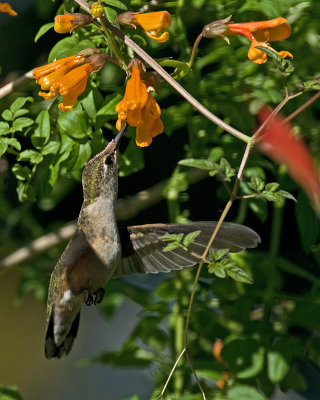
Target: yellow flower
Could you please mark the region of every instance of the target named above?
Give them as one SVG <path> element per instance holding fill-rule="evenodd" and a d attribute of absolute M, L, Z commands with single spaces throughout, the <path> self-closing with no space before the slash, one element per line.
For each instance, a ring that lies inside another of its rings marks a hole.
<path fill-rule="evenodd" d="M 234 23 L 228 24 L 229 28 L 224 34 L 227 35 L 241 35 L 246 37 L 252 42 L 248 54 L 248 58 L 252 61 L 259 64 L 265 63 L 267 60 L 267 54 L 263 51 L 256 47 L 265 47 L 274 51 L 282 58 L 288 57 L 293 58 L 292 54 L 287 51 L 283 51 L 277 52 L 270 46 L 269 42 L 284 40 L 290 36 L 291 32 L 291 27 L 286 24 L 287 20 L 281 17 L 270 20 L 244 23 Z"/>
<path fill-rule="evenodd" d="M 145 147 L 150 145 L 152 141 L 152 138 L 163 132 L 164 129 L 163 124 L 160 118 L 161 112 L 160 108 L 156 101 L 148 90 L 146 84 L 142 82 L 140 75 L 140 69 L 135 65 L 133 65 L 132 75 L 130 79 L 128 80 L 124 97 L 116 106 L 116 111 L 118 114 L 118 119 L 116 123 L 116 127 L 119 131 L 127 120 L 128 125 L 136 127 L 136 144 L 141 147 Z"/>
<path fill-rule="evenodd" d="M 169 37 L 169 33 L 164 31 L 161 35 L 161 31 L 171 26 L 171 18 L 170 14 L 166 11 L 161 11 L 157 12 L 143 13 L 126 12 L 121 14 L 117 16 L 116 22 L 131 27 L 141 26 L 149 37 L 154 40 L 160 42 L 166 42 Z"/>
<path fill-rule="evenodd" d="M 86 49 L 76 55 L 61 59 L 35 69 L 33 72 L 36 82 L 40 85 L 42 90 L 50 90 L 47 92 L 39 92 L 40 96 L 47 100 L 54 98 L 59 93 L 63 96 L 63 100 L 58 106 L 61 111 L 70 111 L 73 107 L 79 95 L 85 90 L 89 74 L 94 71 L 97 72 L 105 64 L 109 57 L 96 49 Z"/>
<path fill-rule="evenodd" d="M 54 24 L 54 30 L 58 33 L 69 33 L 73 31 L 75 29 L 82 27 L 91 23 L 92 22 L 92 18 L 88 15 L 83 14 L 79 13 L 76 13 L 72 14 L 68 13 L 63 15 L 58 15 L 55 17 Z"/>
<path fill-rule="evenodd" d="M 7 13 L 11 16 L 17 16 L 17 13 L 14 11 L 9 3 L 0 3 L 0 12 Z"/>

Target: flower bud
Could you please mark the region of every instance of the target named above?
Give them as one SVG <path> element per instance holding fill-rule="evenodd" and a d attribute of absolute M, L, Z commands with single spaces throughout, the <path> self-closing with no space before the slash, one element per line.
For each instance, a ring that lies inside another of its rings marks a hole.
<path fill-rule="evenodd" d="M 231 15 L 223 20 L 219 20 L 211 22 L 211 23 L 204 26 L 202 33 L 203 36 L 209 38 L 213 38 L 218 36 L 222 37 L 226 37 L 223 35 L 229 30 L 229 26 L 228 23 L 229 23 L 232 16 Z"/>
<path fill-rule="evenodd" d="M 92 18 L 88 15 L 87 15 L 80 13 L 76 13 L 72 14 L 68 13 L 69 14 L 59 15 L 55 16 L 54 29 L 57 33 L 67 33 L 71 32 L 75 29 L 80 28 L 91 23 L 92 23 Z"/>
<path fill-rule="evenodd" d="M 93 18 L 99 18 L 103 16 L 104 16 L 105 12 L 104 8 L 101 2 L 97 1 L 90 5 L 90 12 Z"/>

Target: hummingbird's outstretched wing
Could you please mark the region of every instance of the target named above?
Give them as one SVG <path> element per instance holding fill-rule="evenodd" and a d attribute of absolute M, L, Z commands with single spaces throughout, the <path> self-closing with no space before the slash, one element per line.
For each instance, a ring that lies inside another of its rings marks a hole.
<path fill-rule="evenodd" d="M 113 276 L 118 277 L 129 274 L 136 273 L 150 273 L 167 272 L 193 266 L 199 262 L 199 259 L 190 253 L 194 253 L 201 257 L 209 241 L 217 222 L 208 221 L 183 224 L 150 224 L 138 226 L 133 226 L 119 229 L 120 240 L 122 249 L 121 260 Z M 242 225 L 231 223 L 223 223 L 212 245 L 211 249 L 229 249 L 230 252 L 239 252 L 249 248 L 256 247 L 261 240 L 258 234 L 251 229 Z M 161 250 L 169 243 L 161 238 L 164 234 L 178 234 L 182 233 L 187 234 L 201 229 L 201 232 L 189 246 L 189 251 L 179 248 L 165 252 Z"/>

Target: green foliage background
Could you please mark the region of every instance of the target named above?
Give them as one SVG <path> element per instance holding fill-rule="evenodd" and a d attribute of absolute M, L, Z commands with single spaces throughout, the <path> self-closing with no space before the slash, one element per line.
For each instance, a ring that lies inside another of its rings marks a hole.
<path fill-rule="evenodd" d="M 276 165 L 256 151 L 250 156 L 241 187 L 243 195 L 258 191 L 260 196 L 237 202 L 228 215 L 228 219 L 250 226 L 261 235 L 262 243 L 257 250 L 231 256 L 238 272 L 227 276 L 224 264 L 202 271 L 190 320 L 189 355 L 209 399 L 260 400 L 272 397 L 275 389 L 315 392 L 304 373 L 306 363 L 320 369 L 319 268 L 320 264 L 319 221 L 301 190 L 290 178 L 282 166 Z M 0 155 L 0 254 L 2 258 L 36 238 L 54 230 L 76 217 L 81 205 L 81 173 L 85 162 L 102 149 L 115 133 L 115 106 L 124 94 L 125 72 L 108 63 L 99 73 L 90 77 L 87 87 L 70 113 L 59 113 L 56 100 L 49 103 L 38 96 L 35 81 L 23 86 L 1 100 Z M 134 129 L 130 128 L 121 146 L 119 197 L 132 195 L 165 179 L 169 181 L 163 193 L 165 200 L 130 219 L 127 224 L 154 222 L 218 219 L 229 196 L 217 176 L 223 172 L 231 187 L 235 177 L 230 171 L 238 169 L 245 146 L 197 113 L 183 98 L 163 83 L 156 98 L 161 107 L 165 133 L 154 139 L 150 147 L 142 150 L 134 145 Z M 316 1 L 278 0 L 207 0 L 160 2 L 158 9 L 167 9 L 173 15 L 169 41 L 164 44 L 151 43 L 140 29 L 125 32 L 163 65 L 171 64 L 163 59 L 188 61 L 193 42 L 205 24 L 231 15 L 234 22 L 257 21 L 283 16 L 292 24 L 292 35 L 286 41 L 272 44 L 278 50 L 286 49 L 292 53 L 294 70 L 285 80 L 290 93 L 303 86 L 305 92 L 288 103 L 281 113 L 287 116 L 310 98 L 318 88 L 319 64 L 319 26 L 320 10 Z M 114 353 L 107 353 L 87 361 L 114 366 L 156 366 L 153 397 L 159 394 L 183 345 L 184 327 L 195 271 L 185 270 L 168 276 L 156 286 L 142 289 L 137 280 L 114 280 L 108 283 L 101 307 L 107 319 L 115 313 L 126 295 L 145 309 L 140 321 L 123 347 Z M 193 68 L 179 81 L 191 94 L 221 118 L 246 134 L 251 135 L 257 123 L 255 113 L 263 102 L 275 108 L 285 96 L 283 76 L 274 71 L 274 60 L 260 66 L 247 59 L 249 44 L 246 38 L 230 37 L 230 45 L 220 39 L 201 41 Z M 34 43 L 28 43 L 35 58 L 22 60 L 20 68 L 28 69 L 73 54 L 87 47 L 106 47 L 100 32 L 87 27 L 63 36 L 48 31 Z M 62 244 L 21 264 L 23 277 L 17 297 L 31 290 L 40 301 L 45 302 L 49 273 L 66 244 Z M 319 103 L 315 103 L 292 121 L 295 131 L 304 138 L 318 166 L 320 161 Z M 163 398 L 169 399 L 201 399 L 200 394 L 186 359 L 178 366 Z M 39 1 L 34 4 L 35 35 L 41 25 L 51 22 L 55 14 L 77 10 L 77 5 L 71 0 L 46 4 Z M 211 175 L 189 187 L 187 175 L 191 168 L 178 161 L 185 159 L 206 159 L 211 166 Z M 106 10 L 111 21 L 124 9 L 137 10 L 145 4 L 138 0 L 129 1 L 105 0 Z M 213 358 L 212 347 L 217 337 L 224 342 L 222 363 Z M 2 78 L 11 70 L 16 70 L 15 57 L 4 62 Z M 222 379 L 226 370 L 230 375 L 223 389 L 216 388 L 215 381 Z M 278 189 L 295 195 L 298 203 L 279 195 Z M 277 182 L 281 185 L 264 187 L 269 194 L 261 195 L 264 182 Z M 24 34 L 16 19 L 7 23 L 15 24 L 16 36 Z M 252 279 L 252 285 L 242 281 L 241 273 Z M 9 398 L 18 398 L 12 390 L 7 389 Z"/>

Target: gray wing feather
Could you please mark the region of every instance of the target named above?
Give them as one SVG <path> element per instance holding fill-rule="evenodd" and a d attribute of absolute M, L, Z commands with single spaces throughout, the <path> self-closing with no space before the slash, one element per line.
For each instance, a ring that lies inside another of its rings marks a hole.
<path fill-rule="evenodd" d="M 122 249 L 122 253 L 121 260 L 113 277 L 118 277 L 129 274 L 136 273 L 150 273 L 167 272 L 193 266 L 199 262 L 199 259 L 191 253 L 201 256 L 206 248 L 217 222 L 208 221 L 203 221 L 185 224 L 154 224 L 128 227 L 119 230 Z M 245 226 L 232 223 L 223 223 L 211 247 L 213 249 L 229 249 L 230 252 L 239 252 L 249 248 L 256 247 L 260 240 L 259 235 L 251 229 Z M 179 248 L 166 252 L 162 250 L 169 243 L 159 238 L 166 234 L 177 234 L 182 233 L 187 234 L 197 230 L 201 230 L 200 234 L 189 247 L 189 251 Z"/>

